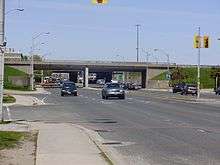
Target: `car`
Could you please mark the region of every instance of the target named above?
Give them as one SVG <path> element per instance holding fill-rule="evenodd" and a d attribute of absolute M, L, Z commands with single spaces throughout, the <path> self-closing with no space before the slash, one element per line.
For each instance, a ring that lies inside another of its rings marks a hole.
<path fill-rule="evenodd" d="M 218 87 L 215 91 L 216 95 L 220 95 L 220 87 Z"/>
<path fill-rule="evenodd" d="M 119 83 L 106 83 L 103 88 L 102 91 L 102 99 L 108 99 L 110 97 L 117 97 L 121 99 L 125 99 L 125 92 L 123 88 L 121 87 Z"/>
<path fill-rule="evenodd" d="M 61 90 L 61 96 L 70 95 L 78 96 L 76 95 L 78 95 L 77 90 L 76 84 L 74 82 L 66 81 L 64 82 L 63 82 Z"/>
<path fill-rule="evenodd" d="M 136 83 L 128 83 L 130 82 L 126 83 L 126 88 L 129 90 L 136 90 L 141 89 L 141 85 L 139 85 Z"/>
<path fill-rule="evenodd" d="M 184 88 L 185 84 L 186 83 L 179 83 L 173 86 L 173 93 L 175 93 L 182 92 Z"/>
<path fill-rule="evenodd" d="M 189 94 L 196 95 L 198 94 L 198 90 L 196 85 L 192 84 L 187 84 L 185 85 L 184 86 L 184 87 L 181 93 L 181 95 L 185 94 L 185 95 Z"/>
<path fill-rule="evenodd" d="M 103 85 L 105 84 L 105 79 L 98 79 L 96 82 L 96 84 Z"/>

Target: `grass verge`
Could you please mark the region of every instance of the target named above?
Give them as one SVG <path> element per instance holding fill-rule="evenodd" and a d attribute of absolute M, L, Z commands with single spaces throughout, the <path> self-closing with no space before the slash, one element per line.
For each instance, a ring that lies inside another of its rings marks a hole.
<path fill-rule="evenodd" d="M 14 103 L 16 100 L 13 96 L 7 95 L 6 94 L 3 98 L 3 103 Z"/>
<path fill-rule="evenodd" d="M 19 146 L 20 141 L 24 139 L 26 135 L 26 133 L 20 132 L 12 132 L 4 131 L 0 131 L 0 150 L 13 148 L 17 146 L 18 144 Z"/>
<path fill-rule="evenodd" d="M 0 121 L 0 124 L 8 124 L 12 122 L 13 121 L 2 121 L 4 122 Z"/>

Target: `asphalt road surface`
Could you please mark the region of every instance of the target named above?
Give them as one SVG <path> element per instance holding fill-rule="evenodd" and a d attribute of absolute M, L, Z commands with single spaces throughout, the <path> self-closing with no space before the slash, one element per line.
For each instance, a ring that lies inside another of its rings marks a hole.
<path fill-rule="evenodd" d="M 156 93 L 146 94 L 142 92 L 134 92 L 128 93 L 125 100 L 112 99 L 108 100 L 102 100 L 100 91 L 84 89 L 79 89 L 79 97 L 61 97 L 59 89 L 50 89 L 51 94 L 44 100 L 48 105 L 32 107 L 11 107 L 12 119 L 23 119 L 31 121 L 70 122 L 79 124 L 91 129 L 98 131 L 103 138 L 110 141 L 119 142 L 113 146 L 129 165 L 216 165 L 220 165 L 220 106 L 212 104 L 208 105 L 199 103 L 187 103 L 179 101 L 175 101 L 175 99 L 168 99 L 167 93 Z M 43 99 L 46 95 L 36 95 L 39 99 Z M 174 97 L 180 97 L 176 95 Z"/>

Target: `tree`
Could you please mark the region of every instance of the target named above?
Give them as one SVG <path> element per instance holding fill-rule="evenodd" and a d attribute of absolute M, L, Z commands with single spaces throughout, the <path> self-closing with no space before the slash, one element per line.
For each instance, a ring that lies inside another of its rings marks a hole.
<path fill-rule="evenodd" d="M 183 68 L 180 68 L 178 67 L 174 69 L 171 71 L 171 85 L 174 85 L 175 84 L 184 82 L 187 78 L 187 74 L 185 72 Z"/>
<path fill-rule="evenodd" d="M 216 83 L 215 87 L 216 89 L 216 84 L 218 88 L 220 85 L 220 68 L 215 68 L 214 66 L 211 70 L 211 78 L 214 78 Z"/>

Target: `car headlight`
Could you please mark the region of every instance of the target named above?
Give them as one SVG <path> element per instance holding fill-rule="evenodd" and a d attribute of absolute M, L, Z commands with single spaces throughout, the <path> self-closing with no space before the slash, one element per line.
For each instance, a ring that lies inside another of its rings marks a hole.
<path fill-rule="evenodd" d="M 124 90 L 120 90 L 121 94 L 123 91 Z"/>

